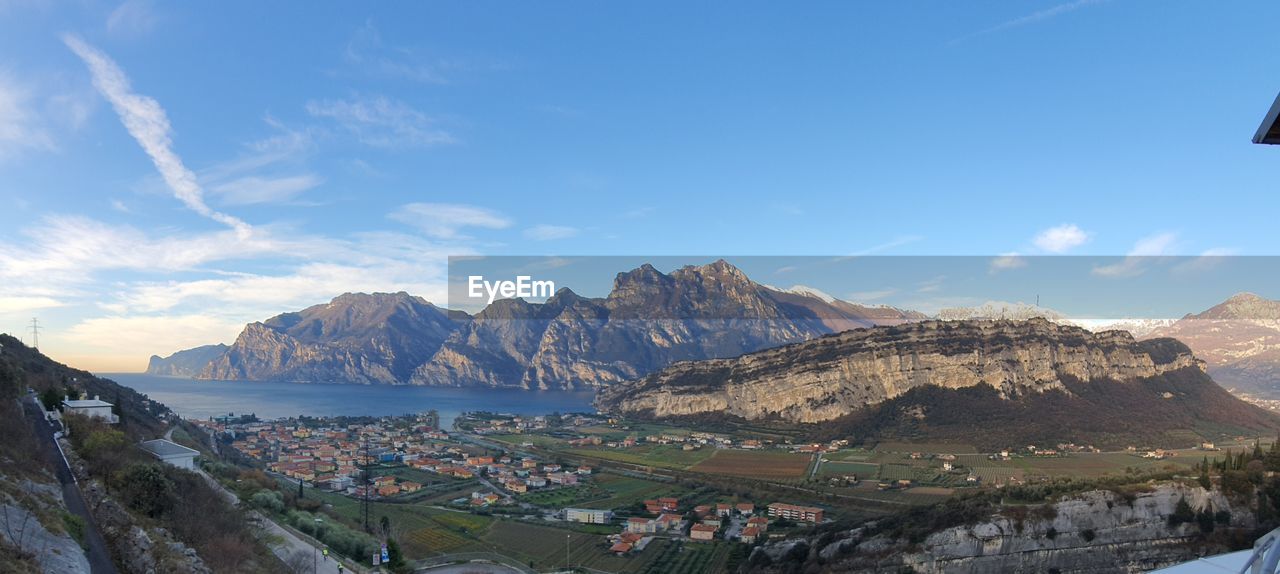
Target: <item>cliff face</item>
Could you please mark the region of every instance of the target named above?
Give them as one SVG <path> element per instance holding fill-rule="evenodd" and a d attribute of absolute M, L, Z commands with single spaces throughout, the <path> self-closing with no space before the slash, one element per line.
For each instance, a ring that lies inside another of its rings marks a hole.
<path fill-rule="evenodd" d="M 457 328 L 457 322 L 449 314 L 420 298 L 401 293 L 391 294 L 346 294 L 325 305 L 317 305 L 296 313 L 286 313 L 263 322 L 249 324 L 229 349 L 209 363 L 200 373 L 200 378 L 213 379 L 284 380 L 309 382 L 404 383 L 415 369 L 433 355 L 451 332 Z"/>
<path fill-rule="evenodd" d="M 1171 483 L 1159 485 L 1128 500 L 1109 491 L 1088 491 L 1048 505 L 1028 508 L 1024 514 L 1009 510 L 973 524 L 942 529 L 931 534 L 916 547 L 883 535 L 867 536 L 864 528 L 843 533 L 824 547 L 812 549 L 811 560 L 821 556 L 830 571 L 853 572 L 889 571 L 895 565 L 926 574 L 973 574 L 1001 572 L 1122 573 L 1150 570 L 1230 550 L 1221 544 L 1205 541 L 1196 523 L 1168 524 L 1179 500 L 1185 500 L 1193 510 L 1225 511 L 1231 515 L 1227 524 L 1216 524 L 1217 529 L 1247 532 L 1255 526 L 1255 519 L 1249 507 L 1234 508 L 1220 492 Z M 780 561 L 794 542 L 785 542 L 763 547 L 759 550 Z"/>
<path fill-rule="evenodd" d="M 167 357 L 151 356 L 146 372 L 152 375 L 186 377 L 194 377 L 200 374 L 206 365 L 226 353 L 229 347 L 223 343 L 198 347 L 176 352 Z"/>
<path fill-rule="evenodd" d="M 989 384 L 1005 399 L 1052 389 L 1065 390 L 1064 379 L 1087 382 L 1096 379 L 1128 381 L 1201 366 L 1185 346 L 1166 340 L 1137 342 L 1127 333 L 1114 331 L 1095 334 L 1079 328 L 1058 325 L 1039 318 L 1026 321 L 935 321 L 851 331 L 729 359 L 679 363 L 645 377 L 603 390 L 596 401 L 602 410 L 666 416 L 724 413 L 748 419 L 776 417 L 795 422 L 814 423 L 836 419 L 862 408 L 890 400 L 916 387 L 929 386 L 952 390 Z"/>

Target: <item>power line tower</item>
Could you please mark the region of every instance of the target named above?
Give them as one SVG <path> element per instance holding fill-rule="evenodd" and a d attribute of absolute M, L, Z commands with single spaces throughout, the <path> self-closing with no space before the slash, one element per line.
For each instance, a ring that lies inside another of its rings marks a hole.
<path fill-rule="evenodd" d="M 362 474 L 364 479 L 362 487 L 363 491 L 362 502 L 364 518 L 364 528 L 367 533 L 371 532 L 370 521 L 370 491 L 372 483 L 372 479 L 370 475 L 370 448 L 367 436 L 366 436 L 363 444 L 364 458 L 363 470 Z"/>
<path fill-rule="evenodd" d="M 31 321 L 30 329 L 33 337 L 33 344 L 32 348 L 38 350 L 39 346 L 38 340 L 39 334 L 42 328 L 38 325 L 38 319 L 33 317 Z"/>

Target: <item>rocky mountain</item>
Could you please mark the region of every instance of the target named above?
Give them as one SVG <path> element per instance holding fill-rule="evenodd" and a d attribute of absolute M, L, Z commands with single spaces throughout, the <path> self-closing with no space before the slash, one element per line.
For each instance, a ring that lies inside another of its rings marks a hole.
<path fill-rule="evenodd" d="M 1280 398 L 1280 301 L 1269 300 L 1251 293 L 1240 293 L 1201 313 L 1188 315 L 1169 326 L 1154 330 L 1150 335 L 1156 337 L 1173 337 L 1185 343 L 1207 363 L 1208 372 L 1222 385 L 1244 393 L 1267 398 Z"/>
<path fill-rule="evenodd" d="M 986 515 L 969 523 L 934 529 L 917 542 L 891 533 L 892 519 L 877 521 L 861 527 L 805 540 L 793 539 L 771 543 L 756 549 L 747 570 L 754 573 L 806 571 L 800 564 L 822 565 L 824 572 L 878 573 L 904 571 L 933 574 L 976 574 L 990 572 L 1051 572 L 1100 573 L 1143 572 L 1233 550 L 1241 537 L 1246 539 L 1257 525 L 1255 513 L 1247 503 L 1232 500 L 1218 491 L 1166 481 L 1126 495 L 1108 490 L 1092 490 L 1066 496 L 1055 502 L 1011 508 L 990 508 Z M 1194 512 L 1207 512 L 1214 522 L 1211 534 L 1194 522 L 1170 521 L 1181 501 Z"/>
<path fill-rule="evenodd" d="M 202 346 L 176 352 L 166 357 L 155 355 L 151 356 L 146 370 L 146 374 L 165 376 L 193 377 L 201 373 L 205 366 L 225 353 L 230 348 L 224 344 L 215 344 Z"/>
<path fill-rule="evenodd" d="M 446 312 L 408 294 L 345 294 L 332 302 L 248 325 L 233 345 L 197 370 L 199 378 L 508 387 L 536 389 L 584 388 L 601 386 L 641 376 L 677 361 L 727 357 L 859 327 L 897 324 L 924 319 L 922 314 L 885 307 L 869 307 L 841 301 L 812 290 L 783 290 L 760 285 L 723 260 L 700 266 L 689 266 L 664 274 L 648 264 L 616 276 L 608 297 L 585 298 L 566 288 L 541 304 L 517 299 L 497 300 L 473 317 Z"/>
<path fill-rule="evenodd" d="M 440 309 L 421 298 L 402 293 L 344 294 L 326 304 L 313 306 L 298 312 L 281 314 L 262 322 L 249 324 L 230 347 L 200 370 L 199 378 L 211 379 L 279 380 L 313 382 L 346 382 L 368 384 L 378 383 L 393 384 L 406 382 L 417 367 L 432 357 L 449 335 L 467 320 L 467 316 Z"/>
<path fill-rule="evenodd" d="M 1159 440 L 1190 444 L 1195 438 L 1166 436 L 1179 429 L 1208 428 L 1219 425 L 1259 430 L 1279 428 L 1276 418 L 1229 395 L 1204 374 L 1202 364 L 1185 345 L 1170 339 L 1137 340 L 1121 330 L 1095 333 L 1037 318 L 1024 321 L 933 321 L 851 331 L 732 358 L 680 363 L 635 380 L 601 390 L 596 406 L 605 411 L 657 417 L 702 417 L 823 424 L 819 428 L 833 436 L 965 436 L 996 448 L 1027 439 L 1122 444 L 1133 441 Z"/>

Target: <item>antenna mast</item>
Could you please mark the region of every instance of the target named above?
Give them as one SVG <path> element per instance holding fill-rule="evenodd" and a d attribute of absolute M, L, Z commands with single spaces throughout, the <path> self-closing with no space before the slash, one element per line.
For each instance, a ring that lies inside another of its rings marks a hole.
<path fill-rule="evenodd" d="M 33 337 L 33 344 L 32 348 L 38 350 L 39 346 L 38 339 L 41 328 L 38 323 L 38 319 L 33 317 L 31 321 L 30 329 Z"/>

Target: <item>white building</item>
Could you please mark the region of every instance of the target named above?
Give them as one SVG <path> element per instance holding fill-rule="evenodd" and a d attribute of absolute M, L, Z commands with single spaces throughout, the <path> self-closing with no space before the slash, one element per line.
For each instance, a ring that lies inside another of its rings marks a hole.
<path fill-rule="evenodd" d="M 64 400 L 63 405 L 65 413 L 71 413 L 103 419 L 110 423 L 114 424 L 118 422 L 117 418 L 112 412 L 113 404 L 100 400 L 96 395 L 93 399 L 77 400 Z"/>
<path fill-rule="evenodd" d="M 199 455 L 197 451 L 164 439 L 156 439 L 141 443 L 141 447 L 163 462 L 183 469 L 194 470 L 194 458 Z"/>
<path fill-rule="evenodd" d="M 565 520 L 582 523 L 603 524 L 609 523 L 612 515 L 611 511 L 604 510 L 565 508 Z"/>

